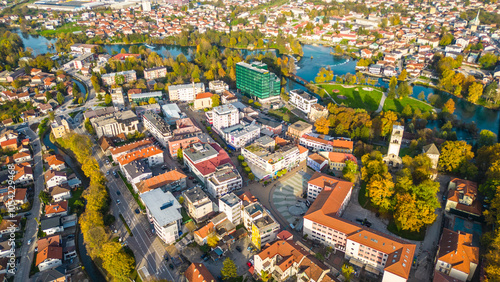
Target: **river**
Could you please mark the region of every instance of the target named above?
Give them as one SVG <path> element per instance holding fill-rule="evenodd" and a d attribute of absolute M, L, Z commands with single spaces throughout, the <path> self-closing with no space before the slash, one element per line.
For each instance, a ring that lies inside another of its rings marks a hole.
<path fill-rule="evenodd" d="M 331 48 L 323 46 L 303 45 L 303 50 L 304 54 L 301 60 L 297 64 L 298 68 L 296 74 L 308 81 L 313 81 L 321 67 L 329 67 L 333 70 L 335 75 L 344 75 L 348 73 L 355 74 L 356 60 L 336 57 L 330 54 Z M 456 109 L 454 114 L 461 120 L 465 122 L 474 122 L 480 130 L 485 129 L 492 131 L 498 135 L 499 129 L 499 111 L 489 109 L 479 106 L 473 104 L 449 94 L 435 89 L 423 86 L 414 86 L 412 97 L 417 98 L 418 94 L 423 91 L 426 95 L 426 100 L 430 93 L 440 95 L 444 102 L 450 98 L 453 98 L 456 104 Z M 50 52 L 48 48 L 48 43 L 55 43 L 55 39 L 48 39 L 41 36 L 23 35 L 17 30 L 23 40 L 26 47 L 30 47 L 34 50 L 35 54 Z M 188 60 L 192 59 L 193 47 L 186 47 L 166 45 L 153 45 L 153 50 L 162 56 L 171 56 L 175 57 L 182 53 L 186 56 Z M 105 45 L 104 49 L 111 54 L 113 51 L 120 52 L 123 47 L 127 52 L 130 45 L 124 45 L 117 44 L 113 45 Z M 289 79 L 286 88 L 288 90 L 304 87 Z M 467 133 L 461 131 L 456 134 L 461 139 L 468 139 Z M 263 51 L 257 51 L 241 50 L 244 56 Z M 440 125 L 434 122 L 428 124 L 429 128 L 439 127 Z M 387 86 L 387 83 L 379 79 L 378 86 Z"/>

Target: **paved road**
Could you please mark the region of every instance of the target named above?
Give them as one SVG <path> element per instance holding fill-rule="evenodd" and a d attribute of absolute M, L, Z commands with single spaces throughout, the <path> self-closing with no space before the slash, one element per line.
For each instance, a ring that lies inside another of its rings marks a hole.
<path fill-rule="evenodd" d="M 28 218 L 24 235 L 24 242 L 32 240 L 32 244 L 23 243 L 21 247 L 21 255 L 20 264 L 18 268 L 18 272 L 15 274 L 14 281 L 24 282 L 29 280 L 29 274 L 32 262 L 34 258 L 34 252 L 38 223 L 33 219 L 39 217 L 40 213 L 40 201 L 38 195 L 44 188 L 44 181 L 42 175 L 43 171 L 43 167 L 40 141 L 37 135 L 31 130 L 28 128 L 24 130 L 31 140 L 31 144 L 36 144 L 33 148 L 34 158 L 34 174 L 35 184 L 33 205 L 31 211 L 32 215 L 27 217 Z"/>

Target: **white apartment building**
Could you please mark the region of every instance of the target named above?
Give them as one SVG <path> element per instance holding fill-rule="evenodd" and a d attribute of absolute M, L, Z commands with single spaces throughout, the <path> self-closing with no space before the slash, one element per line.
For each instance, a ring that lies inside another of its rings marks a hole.
<path fill-rule="evenodd" d="M 241 153 L 245 158 L 255 176 L 259 179 L 268 179 L 272 178 L 280 171 L 284 169 L 289 171 L 299 165 L 300 161 L 306 161 L 308 149 L 301 153 L 298 146 L 291 144 L 283 146 L 276 150 L 273 148 L 264 147 L 258 142 L 254 143 L 241 149 Z"/>
<path fill-rule="evenodd" d="M 228 105 L 223 105 L 213 108 L 212 112 L 212 116 L 213 128 L 222 136 L 222 129 L 230 127 L 239 123 L 239 111 L 235 106 L 231 104 L 226 104 Z"/>
<path fill-rule="evenodd" d="M 241 124 L 239 124 L 226 128 L 222 130 L 223 132 L 224 138 L 227 143 L 232 149 L 236 150 L 246 146 L 254 141 L 260 137 L 260 132 L 261 128 L 254 124 L 248 125 L 250 126 L 245 126 Z"/>
<path fill-rule="evenodd" d="M 133 133 L 139 130 L 138 129 L 139 120 L 135 113 L 129 110 L 121 112 L 116 112 L 110 115 L 101 116 L 91 119 L 91 123 L 95 130 L 98 138 L 104 136 L 109 137 L 113 137 L 118 135 L 122 133 L 126 135 Z"/>
<path fill-rule="evenodd" d="M 170 126 L 166 123 L 164 119 L 157 114 L 151 111 L 146 111 L 142 116 L 144 126 L 161 145 L 165 148 L 168 146 L 168 142 L 171 137 L 172 139 L 172 133 L 170 129 Z"/>
<path fill-rule="evenodd" d="M 188 190 L 183 193 L 185 201 L 185 205 L 190 215 L 196 222 L 200 222 L 206 219 L 207 216 L 213 212 L 213 204 L 209 197 L 204 193 L 202 189 L 197 186 Z"/>
<path fill-rule="evenodd" d="M 233 193 L 229 193 L 231 194 L 227 194 L 219 199 L 219 212 L 224 212 L 229 220 L 235 225 L 236 225 L 240 224 L 241 220 L 242 208 L 242 201 Z"/>
<path fill-rule="evenodd" d="M 226 163 L 226 164 L 217 167 L 215 172 L 207 179 L 207 191 L 213 196 L 217 198 L 225 195 L 231 192 L 236 190 L 241 189 L 243 182 L 241 177 L 236 169 L 230 164 Z"/>
<path fill-rule="evenodd" d="M 168 88 L 169 96 L 170 101 L 191 101 L 195 100 L 197 94 L 205 92 L 205 85 L 202 83 L 195 83 L 193 82 L 192 84 L 172 85 L 171 84 Z"/>
<path fill-rule="evenodd" d="M 118 110 L 126 108 L 125 107 L 125 102 L 123 96 L 123 89 L 120 87 L 116 87 L 118 88 L 113 88 L 111 89 L 110 93 L 114 107 Z"/>
<path fill-rule="evenodd" d="M 263 207 L 259 202 L 255 202 L 250 204 L 243 208 L 242 213 L 242 220 L 244 225 L 247 230 L 251 230 L 252 229 L 252 225 L 254 221 L 262 217 L 265 211 Z"/>
<path fill-rule="evenodd" d="M 221 93 L 227 90 L 229 90 L 229 88 L 228 84 L 220 80 L 216 80 L 214 81 L 210 81 L 209 84 L 209 91 L 220 94 Z"/>
<path fill-rule="evenodd" d="M 124 71 L 120 72 L 103 74 L 101 77 L 102 81 L 105 86 L 111 85 L 115 85 L 117 80 L 116 77 L 118 76 L 123 78 L 123 83 L 126 83 L 131 82 L 136 80 L 136 72 L 135 70 L 131 70 L 129 71 Z"/>
<path fill-rule="evenodd" d="M 153 223 L 156 235 L 167 244 L 175 243 L 178 238 L 182 220 L 181 210 L 181 206 L 171 192 L 164 192 L 160 189 L 155 189 L 140 195 L 142 201 L 146 207 L 147 216 L 151 223 Z"/>
<path fill-rule="evenodd" d="M 161 78 L 166 77 L 167 73 L 167 68 L 165 67 L 153 67 L 155 68 L 144 69 L 144 78 L 147 80 Z"/>
<path fill-rule="evenodd" d="M 300 89 L 290 90 L 290 98 L 289 103 L 298 109 L 307 114 L 311 113 L 311 109 L 312 105 L 317 104 L 318 100 L 318 99 L 312 96 L 303 90 Z"/>
<path fill-rule="evenodd" d="M 352 153 L 353 147 L 353 141 L 342 139 L 327 140 L 327 139 L 316 137 L 309 135 L 303 135 L 299 140 L 299 144 L 309 149 L 320 152 L 323 151 L 329 152 L 333 152 Z"/>

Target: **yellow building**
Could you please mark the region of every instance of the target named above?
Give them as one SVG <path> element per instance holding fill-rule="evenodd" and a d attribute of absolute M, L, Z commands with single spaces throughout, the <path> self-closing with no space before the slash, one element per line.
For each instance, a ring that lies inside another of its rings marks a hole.
<path fill-rule="evenodd" d="M 53 134 L 55 138 L 60 138 L 70 131 L 70 128 L 68 122 L 64 119 L 62 119 L 58 117 L 56 117 L 56 118 L 51 124 L 52 134 Z"/>
<path fill-rule="evenodd" d="M 260 235 L 259 228 L 257 228 L 255 224 L 252 224 L 252 235 L 251 240 L 255 247 L 260 250 L 261 248 L 261 240 Z"/>

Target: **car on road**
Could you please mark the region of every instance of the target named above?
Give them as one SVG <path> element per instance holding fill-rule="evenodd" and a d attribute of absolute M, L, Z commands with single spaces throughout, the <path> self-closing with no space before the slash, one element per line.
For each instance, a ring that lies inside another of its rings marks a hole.
<path fill-rule="evenodd" d="M 116 202 L 118 205 L 121 203 L 119 199 L 117 199 Z"/>
<path fill-rule="evenodd" d="M 202 259 L 203 259 L 208 256 L 208 253 L 204 253 L 199 257 Z"/>
<path fill-rule="evenodd" d="M 169 267 L 172 271 L 174 268 L 173 264 L 171 263 L 170 262 Z"/>
<path fill-rule="evenodd" d="M 32 241 L 31 239 L 29 240 L 28 240 L 27 244 L 30 245 L 31 245 Z"/>
<path fill-rule="evenodd" d="M 121 193 L 118 189 L 116 192 L 117 195 L 121 195 Z"/>
<path fill-rule="evenodd" d="M 106 175 L 109 175 L 110 174 L 108 170 L 106 173 Z"/>
<path fill-rule="evenodd" d="M 187 177 L 191 180 L 193 180 L 195 178 L 192 176 Z"/>
<path fill-rule="evenodd" d="M 253 266 L 252 265 L 250 262 L 248 262 L 246 263 L 249 268 Z"/>
<path fill-rule="evenodd" d="M 28 212 L 23 215 L 26 216 L 26 217 L 31 215 L 31 212 Z"/>
<path fill-rule="evenodd" d="M 240 246 L 236 246 L 236 250 L 239 252 L 242 252 L 242 250 Z"/>
<path fill-rule="evenodd" d="M 139 214 L 140 212 L 139 208 L 136 208 L 135 211 L 136 214 Z"/>

